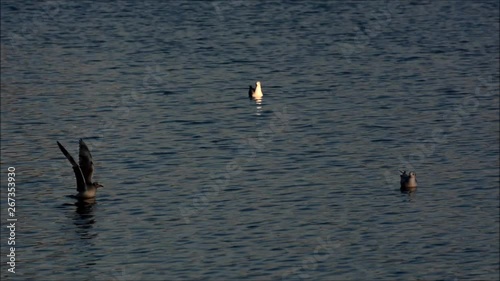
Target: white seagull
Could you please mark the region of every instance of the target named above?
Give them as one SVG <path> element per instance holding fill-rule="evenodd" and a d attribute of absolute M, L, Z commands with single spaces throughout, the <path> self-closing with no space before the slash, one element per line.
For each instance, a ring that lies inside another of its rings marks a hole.
<path fill-rule="evenodd" d="M 91 154 L 87 146 L 81 138 L 79 141 L 79 164 L 77 164 L 73 157 L 69 153 L 62 145 L 62 144 L 57 141 L 57 143 L 60 149 L 72 165 L 76 178 L 77 188 L 78 194 L 74 197 L 81 199 L 90 199 L 96 197 L 97 188 L 104 186 L 97 182 L 93 182 L 92 178 L 94 167 Z"/>
<path fill-rule="evenodd" d="M 261 84 L 259 80 L 258 82 L 257 80 L 255 88 L 251 87 L 253 86 L 249 86 L 249 98 L 252 99 L 262 99 L 263 95 L 261 87 Z"/>

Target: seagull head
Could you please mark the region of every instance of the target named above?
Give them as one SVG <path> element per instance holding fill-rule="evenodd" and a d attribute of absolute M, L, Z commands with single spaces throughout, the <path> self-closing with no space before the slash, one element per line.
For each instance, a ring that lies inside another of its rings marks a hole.
<path fill-rule="evenodd" d="M 261 84 L 260 80 L 259 82 L 258 80 L 256 83 L 257 86 L 260 86 Z"/>
<path fill-rule="evenodd" d="M 410 178 L 415 178 L 416 177 L 416 173 L 412 171 L 412 172 L 409 173 Z"/>

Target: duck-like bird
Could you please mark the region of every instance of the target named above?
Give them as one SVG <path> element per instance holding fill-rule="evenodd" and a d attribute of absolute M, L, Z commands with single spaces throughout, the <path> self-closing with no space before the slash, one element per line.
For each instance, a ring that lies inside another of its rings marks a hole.
<path fill-rule="evenodd" d="M 263 95 L 261 87 L 261 84 L 259 80 L 258 82 L 257 80 L 256 85 L 254 89 L 250 84 L 249 89 L 249 98 L 252 99 L 262 99 Z"/>
<path fill-rule="evenodd" d="M 91 154 L 87 146 L 81 138 L 79 141 L 79 164 L 77 164 L 73 157 L 69 153 L 62 144 L 57 141 L 57 143 L 60 149 L 69 161 L 72 164 L 76 179 L 78 195 L 74 196 L 80 199 L 90 199 L 96 197 L 97 188 L 104 186 L 97 182 L 93 182 L 92 178 L 94 167 Z"/>
<path fill-rule="evenodd" d="M 400 187 L 402 191 L 411 191 L 416 189 L 417 187 L 416 173 L 412 171 L 407 174 L 406 171 L 399 171 L 401 172 L 400 179 Z"/>

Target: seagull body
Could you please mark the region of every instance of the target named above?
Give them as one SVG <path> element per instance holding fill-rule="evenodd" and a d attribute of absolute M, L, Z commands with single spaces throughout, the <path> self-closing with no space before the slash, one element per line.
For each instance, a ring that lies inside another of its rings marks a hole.
<path fill-rule="evenodd" d="M 255 88 L 251 87 L 253 86 L 249 86 L 249 98 L 252 99 L 262 99 L 263 95 L 261 87 L 261 83 L 258 81 L 257 80 Z"/>
<path fill-rule="evenodd" d="M 73 157 L 69 153 L 62 145 L 62 144 L 57 141 L 58 146 L 63 153 L 70 162 L 72 164 L 76 179 L 78 194 L 75 196 L 80 199 L 88 199 L 96 197 L 97 188 L 104 187 L 97 182 L 93 182 L 92 178 L 94 167 L 91 154 L 87 146 L 81 138 L 79 141 L 79 164 L 77 164 Z"/>
<path fill-rule="evenodd" d="M 401 172 L 400 179 L 400 187 L 402 191 L 409 190 L 415 190 L 417 187 L 416 173 L 412 171 L 407 174 L 406 171 L 399 171 Z"/>

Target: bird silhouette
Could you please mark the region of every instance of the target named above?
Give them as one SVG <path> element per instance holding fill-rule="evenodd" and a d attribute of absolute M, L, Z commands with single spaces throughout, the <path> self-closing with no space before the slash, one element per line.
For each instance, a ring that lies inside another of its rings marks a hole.
<path fill-rule="evenodd" d="M 60 142 L 56 141 L 60 149 L 72 165 L 75 174 L 78 193 L 74 196 L 79 199 L 87 199 L 94 198 L 96 194 L 98 188 L 104 186 L 97 182 L 93 182 L 92 178 L 94 170 L 94 167 L 91 154 L 87 146 L 81 138 L 79 141 L 79 164 L 77 164 L 73 157 L 69 153 Z"/>

